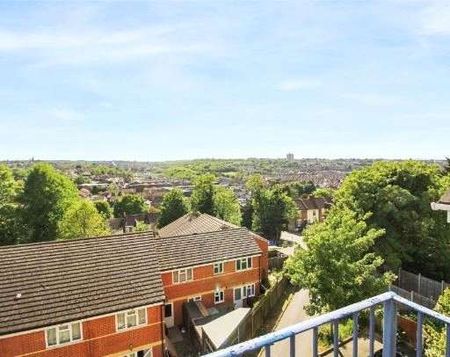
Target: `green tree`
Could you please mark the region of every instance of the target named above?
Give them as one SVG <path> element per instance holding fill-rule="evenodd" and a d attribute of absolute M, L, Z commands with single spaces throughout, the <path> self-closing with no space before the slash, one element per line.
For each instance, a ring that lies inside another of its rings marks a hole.
<path fill-rule="evenodd" d="M 120 200 L 114 204 L 114 216 L 120 218 L 118 217 L 123 217 L 124 214 L 127 215 L 144 213 L 148 212 L 148 207 L 145 202 L 143 198 L 139 195 L 134 194 L 130 194 L 125 196 Z"/>
<path fill-rule="evenodd" d="M 290 219 L 294 217 L 296 213 L 296 208 L 292 199 L 286 194 L 281 186 L 276 185 L 269 189 L 265 189 L 254 195 L 252 201 L 253 211 L 252 228 L 255 232 L 259 232 L 266 238 L 274 241 L 278 241 L 282 230 L 285 229 Z"/>
<path fill-rule="evenodd" d="M 95 208 L 97 209 L 98 213 L 99 213 L 106 219 L 110 219 L 112 216 L 113 212 L 111 207 L 107 200 L 98 200 L 96 201 L 94 201 Z"/>
<path fill-rule="evenodd" d="M 68 239 L 92 237 L 110 234 L 110 231 L 103 216 L 98 212 L 94 204 L 89 201 L 80 199 L 70 206 L 65 213 L 58 225 L 58 239 Z"/>
<path fill-rule="evenodd" d="M 426 336 L 425 341 L 425 356 L 430 357 L 440 357 L 445 355 L 446 338 L 445 327 L 435 321 L 431 321 L 425 325 Z M 435 308 L 436 311 L 446 316 L 450 316 L 450 288 L 447 288 L 440 296 L 436 305 Z"/>
<path fill-rule="evenodd" d="M 241 221 L 241 213 L 239 201 L 234 193 L 231 189 L 220 186 L 215 188 L 214 197 L 214 212 L 215 216 L 221 219 L 236 225 L 240 225 Z"/>
<path fill-rule="evenodd" d="M 192 211 L 195 212 L 204 213 L 214 215 L 214 200 L 215 186 L 214 184 L 215 180 L 215 176 L 210 174 L 200 176 L 194 180 L 194 187 L 191 198 Z"/>
<path fill-rule="evenodd" d="M 135 230 L 136 232 L 140 232 L 149 231 L 151 229 L 151 225 L 146 223 L 142 221 L 137 221 L 136 224 Z"/>
<path fill-rule="evenodd" d="M 163 200 L 160 207 L 160 215 L 158 221 L 158 226 L 163 227 L 179 218 L 189 212 L 189 205 L 187 200 L 184 196 L 182 190 L 178 188 L 176 188 L 164 194 Z"/>
<path fill-rule="evenodd" d="M 5 165 L 0 165 L 0 245 L 16 244 L 21 232 L 20 219 L 17 204 L 18 185 L 14 179 L 12 171 Z"/>
<path fill-rule="evenodd" d="M 23 193 L 21 194 L 20 201 L 23 207 L 22 211 L 23 223 L 25 224 L 28 234 L 22 241 L 35 242 L 53 240 L 57 239 L 58 224 L 68 209 L 78 199 L 78 191 L 72 180 L 57 171 L 50 165 L 41 163 L 33 166 L 25 181 Z"/>
<path fill-rule="evenodd" d="M 404 162 L 378 162 L 369 167 L 351 173 L 344 181 L 340 188 L 336 193 L 334 203 L 337 209 L 349 209 L 356 213 L 359 220 L 364 218 L 369 213 L 367 220 L 368 227 L 385 229 L 385 236 L 375 243 L 374 252 L 385 260 L 386 265 L 394 271 L 401 266 L 407 270 L 429 276 L 438 279 L 450 278 L 450 231 L 445 223 L 445 214 L 441 212 L 433 212 L 430 207 L 430 203 L 438 199 L 443 190 L 442 183 L 449 180 L 442 177 L 442 172 L 439 166 L 412 161 Z"/>
<path fill-rule="evenodd" d="M 242 208 L 242 217 L 241 222 L 242 220 L 242 225 L 250 230 L 252 229 L 253 212 L 253 208 L 251 200 L 248 200 L 244 205 Z"/>
<path fill-rule="evenodd" d="M 331 199 L 334 197 L 335 191 L 334 189 L 330 188 L 317 188 L 312 194 L 313 197 L 320 198 L 327 198 Z"/>
<path fill-rule="evenodd" d="M 310 303 L 306 310 L 310 315 L 330 311 L 361 300 L 385 291 L 389 284 L 394 278 L 390 272 L 380 276 L 376 271 L 383 263 L 383 259 L 371 251 L 375 242 L 383 236 L 384 230 L 369 228 L 364 220 L 358 220 L 355 213 L 349 210 L 342 211 L 332 210 L 325 222 L 314 224 L 305 231 L 304 239 L 307 245 L 307 249 L 297 248 L 293 256 L 288 259 L 285 268 L 288 275 L 293 283 L 310 291 Z"/>

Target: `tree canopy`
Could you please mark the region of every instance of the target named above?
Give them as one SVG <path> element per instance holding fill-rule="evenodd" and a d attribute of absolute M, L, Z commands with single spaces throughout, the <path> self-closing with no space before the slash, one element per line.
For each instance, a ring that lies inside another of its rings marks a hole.
<path fill-rule="evenodd" d="M 24 242 L 36 242 L 49 240 L 53 240 L 57 239 L 58 223 L 66 212 L 74 203 L 78 199 L 78 191 L 74 183 L 66 176 L 58 172 L 50 164 L 35 164 L 26 178 L 23 191 L 20 197 L 22 216 L 28 234 L 22 238 Z"/>
<path fill-rule="evenodd" d="M 206 213 L 206 214 L 215 215 L 214 208 L 215 179 L 215 176 L 211 174 L 208 174 L 197 177 L 194 181 L 194 188 L 191 197 L 191 204 L 193 212 Z"/>
<path fill-rule="evenodd" d="M 113 211 L 108 201 L 104 200 L 96 200 L 98 201 L 94 201 L 95 208 L 97 209 L 98 213 L 100 213 L 105 219 L 109 219 L 112 217 L 113 213 Z"/>
<path fill-rule="evenodd" d="M 325 222 L 314 224 L 305 231 L 304 239 L 308 249 L 297 248 L 293 256 L 288 259 L 285 268 L 288 275 L 293 283 L 310 291 L 310 305 L 306 308 L 309 314 L 321 313 L 333 310 L 377 294 L 385 290 L 394 277 L 391 273 L 378 274 L 377 270 L 383 263 L 383 259 L 371 251 L 375 243 L 385 232 L 381 229 L 369 228 L 364 220 L 358 220 L 357 215 L 346 208 L 344 211 L 332 210 Z"/>
<path fill-rule="evenodd" d="M 89 201 L 80 199 L 75 203 L 69 207 L 58 224 L 58 239 L 67 239 L 92 237 L 110 234 L 110 230 L 107 226 L 105 219 L 97 210 L 94 204 Z"/>
<path fill-rule="evenodd" d="M 144 213 L 148 212 L 148 207 L 145 202 L 142 196 L 134 194 L 123 196 L 120 200 L 115 203 L 113 208 L 114 216 L 118 218 L 123 217 L 124 214 L 127 215 Z"/>
<path fill-rule="evenodd" d="M 407 270 L 435 278 L 440 279 L 450 278 L 450 231 L 446 225 L 444 212 L 433 212 L 430 207 L 431 202 L 438 199 L 443 190 L 448 189 L 450 185 L 448 176 L 444 178 L 440 166 L 411 161 L 404 162 L 378 162 L 369 167 L 351 173 L 344 181 L 342 185 L 335 195 L 334 205 L 339 210 L 349 209 L 356 213 L 358 220 L 365 219 L 369 227 L 384 229 L 385 233 L 384 237 L 376 242 L 373 250 L 384 259 L 387 267 L 395 271 L 401 266 Z"/>
<path fill-rule="evenodd" d="M 20 218 L 17 205 L 18 185 L 14 179 L 12 171 L 6 165 L 0 165 L 0 245 L 15 244 L 20 236 L 21 230 Z"/>
<path fill-rule="evenodd" d="M 213 200 L 214 204 L 214 212 L 215 216 L 221 219 L 236 225 L 241 225 L 241 213 L 240 206 L 239 202 L 234 193 L 231 189 L 219 186 L 215 188 Z"/>
<path fill-rule="evenodd" d="M 272 187 L 260 190 L 255 190 L 252 196 L 253 217 L 252 218 L 252 230 L 262 234 L 265 238 L 276 241 L 279 239 L 282 230 L 285 229 L 290 219 L 294 217 L 297 211 L 296 207 L 292 199 L 286 194 L 281 186 L 277 185 Z"/>
<path fill-rule="evenodd" d="M 425 331 L 426 341 L 425 356 L 430 357 L 440 357 L 445 355 L 446 341 L 446 336 L 445 327 L 435 321 L 430 322 L 426 324 Z M 436 305 L 435 308 L 436 311 L 446 316 L 450 316 L 450 288 L 447 288 L 440 296 Z"/>
<path fill-rule="evenodd" d="M 160 206 L 160 215 L 158 221 L 158 226 L 163 227 L 179 218 L 189 212 L 189 205 L 187 200 L 184 196 L 182 191 L 178 187 L 168 192 L 164 195 L 163 200 Z"/>

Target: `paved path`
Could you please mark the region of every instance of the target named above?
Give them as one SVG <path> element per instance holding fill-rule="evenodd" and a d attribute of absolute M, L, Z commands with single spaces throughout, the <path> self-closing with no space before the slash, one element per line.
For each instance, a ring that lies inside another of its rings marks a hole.
<path fill-rule="evenodd" d="M 284 313 L 275 329 L 276 330 L 295 324 L 308 319 L 309 317 L 304 310 L 304 306 L 309 303 L 309 296 L 307 290 L 300 290 L 294 294 L 293 298 Z M 296 336 L 296 356 L 312 356 L 312 331 L 309 331 Z M 282 341 L 275 344 L 272 348 L 272 356 L 289 356 L 290 347 L 289 339 Z"/>

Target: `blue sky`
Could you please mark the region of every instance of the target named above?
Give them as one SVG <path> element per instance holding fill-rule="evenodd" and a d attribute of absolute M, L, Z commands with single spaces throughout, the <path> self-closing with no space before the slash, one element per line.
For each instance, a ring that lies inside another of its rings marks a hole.
<path fill-rule="evenodd" d="M 86 159 L 101 160 L 120 159 L 145 161 L 213 157 L 281 157 L 292 151 L 297 157 L 440 158 L 450 155 L 450 3 L 442 1 L 386 1 L 368 2 L 346 1 L 247 1 L 69 2 L 1 1 L 0 7 L 0 159 Z"/>

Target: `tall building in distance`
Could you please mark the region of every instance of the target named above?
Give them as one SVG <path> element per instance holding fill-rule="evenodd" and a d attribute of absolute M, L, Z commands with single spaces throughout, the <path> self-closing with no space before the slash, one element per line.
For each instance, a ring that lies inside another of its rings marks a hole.
<path fill-rule="evenodd" d="M 287 160 L 291 162 L 294 161 L 294 154 L 292 153 L 287 153 L 286 158 Z"/>

